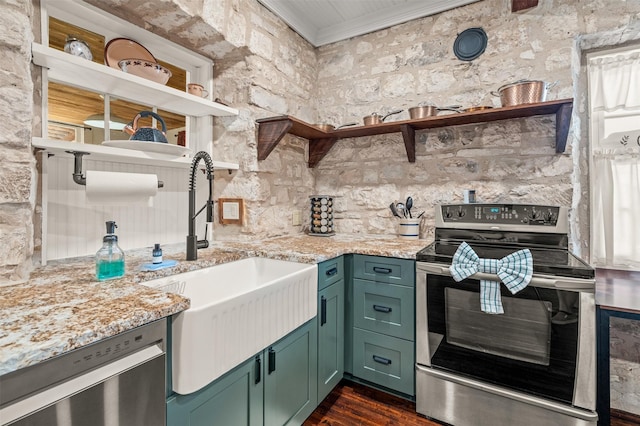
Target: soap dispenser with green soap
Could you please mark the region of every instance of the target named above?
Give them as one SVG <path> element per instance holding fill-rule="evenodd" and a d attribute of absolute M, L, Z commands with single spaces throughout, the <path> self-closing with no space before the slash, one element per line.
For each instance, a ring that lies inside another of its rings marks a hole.
<path fill-rule="evenodd" d="M 115 235 L 115 229 L 117 226 L 115 221 L 106 221 L 106 228 L 107 234 L 103 238 L 103 245 L 100 250 L 96 253 L 96 278 L 100 281 L 122 277 L 125 273 L 125 268 L 124 253 L 117 243 L 119 238 Z"/>

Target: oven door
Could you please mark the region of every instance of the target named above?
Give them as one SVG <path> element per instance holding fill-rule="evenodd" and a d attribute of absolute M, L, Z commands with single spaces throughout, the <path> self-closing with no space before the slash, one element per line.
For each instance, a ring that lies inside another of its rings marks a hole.
<path fill-rule="evenodd" d="M 417 363 L 444 373 L 588 409 L 595 409 L 595 304 L 593 280 L 535 275 L 527 287 L 514 296 L 501 284 L 501 296 L 504 314 L 487 314 L 480 310 L 480 279 L 501 280 L 495 275 L 478 273 L 460 282 L 454 282 L 446 265 L 417 262 L 416 315 Z M 552 319 L 560 309 L 575 312 L 575 318 Z"/>

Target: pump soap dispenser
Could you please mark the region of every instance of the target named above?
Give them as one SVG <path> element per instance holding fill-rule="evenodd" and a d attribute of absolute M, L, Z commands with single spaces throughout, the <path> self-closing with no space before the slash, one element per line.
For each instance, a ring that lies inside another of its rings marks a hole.
<path fill-rule="evenodd" d="M 125 272 L 125 268 L 124 253 L 117 244 L 118 238 L 115 234 L 115 228 L 117 228 L 115 221 L 106 221 L 106 228 L 107 234 L 103 238 L 103 246 L 96 254 L 96 276 L 99 281 L 122 277 Z"/>

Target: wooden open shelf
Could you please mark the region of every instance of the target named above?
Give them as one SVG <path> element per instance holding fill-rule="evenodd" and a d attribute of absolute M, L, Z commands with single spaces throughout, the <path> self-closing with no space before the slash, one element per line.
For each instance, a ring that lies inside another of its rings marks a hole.
<path fill-rule="evenodd" d="M 418 130 L 496 121 L 502 120 L 544 115 L 556 114 L 556 153 L 564 152 L 568 135 L 573 105 L 573 99 L 564 99 L 533 104 L 528 104 L 463 113 L 451 114 L 422 119 L 398 121 L 367 126 L 363 126 L 340 129 L 328 132 L 323 131 L 316 127 L 291 116 L 280 116 L 261 119 L 257 120 L 258 126 L 258 160 L 265 160 L 284 136 L 289 133 L 309 140 L 309 157 L 308 164 L 309 168 L 314 168 L 339 139 L 369 136 L 391 133 L 402 133 L 403 138 L 409 162 L 415 162 L 415 131 Z"/>

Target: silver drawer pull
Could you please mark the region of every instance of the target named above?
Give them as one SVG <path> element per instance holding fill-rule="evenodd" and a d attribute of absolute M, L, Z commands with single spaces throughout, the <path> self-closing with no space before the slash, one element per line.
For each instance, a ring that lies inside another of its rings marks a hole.
<path fill-rule="evenodd" d="M 377 267 L 373 267 L 373 271 L 377 273 L 386 274 L 390 274 L 392 271 L 393 270 L 389 268 Z"/>

